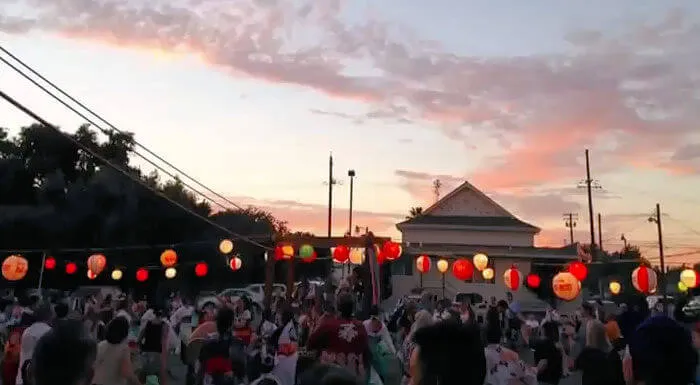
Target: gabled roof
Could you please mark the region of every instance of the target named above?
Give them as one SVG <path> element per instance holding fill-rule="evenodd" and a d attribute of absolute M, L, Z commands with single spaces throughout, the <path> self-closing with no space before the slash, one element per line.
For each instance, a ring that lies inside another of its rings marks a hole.
<path fill-rule="evenodd" d="M 466 190 L 473 191 L 476 195 L 485 200 L 500 211 L 502 211 L 504 215 L 512 216 L 512 214 L 492 199 L 477 188 L 467 181 L 465 181 L 459 186 L 430 206 L 423 211 L 423 215 L 428 215 L 443 204 L 453 198 L 453 197 Z"/>

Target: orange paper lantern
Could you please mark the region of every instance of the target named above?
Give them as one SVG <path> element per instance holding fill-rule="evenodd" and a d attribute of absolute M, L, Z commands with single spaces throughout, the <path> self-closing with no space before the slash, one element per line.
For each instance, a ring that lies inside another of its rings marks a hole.
<path fill-rule="evenodd" d="M 2 266 L 2 273 L 3 277 L 9 281 L 17 281 L 22 279 L 26 276 L 28 269 L 28 262 L 25 258 L 20 255 L 11 255 L 4 260 Z"/>
<path fill-rule="evenodd" d="M 168 267 L 172 267 L 176 265 L 178 260 L 178 256 L 175 250 L 170 249 L 166 249 L 161 253 L 160 260 L 162 266 L 168 268 Z"/>
<path fill-rule="evenodd" d="M 416 264 L 417 270 L 421 273 L 426 273 L 430 271 L 431 265 L 430 257 L 426 255 L 422 255 L 416 258 Z"/>
<path fill-rule="evenodd" d="M 474 265 L 468 260 L 463 258 L 455 261 L 452 267 L 453 275 L 459 280 L 468 280 L 472 278 L 474 270 Z"/>
<path fill-rule="evenodd" d="M 89 257 L 87 263 L 88 269 L 94 273 L 95 275 L 99 275 L 104 269 L 106 265 L 106 257 L 101 254 L 94 254 Z"/>
<path fill-rule="evenodd" d="M 337 245 L 333 250 L 333 261 L 337 263 L 345 263 L 349 259 L 350 253 L 350 249 L 348 246 L 342 245 Z"/>
<path fill-rule="evenodd" d="M 645 294 L 650 294 L 656 291 L 657 287 L 657 277 L 656 272 L 652 269 L 646 266 L 640 266 L 634 270 L 632 274 L 632 282 L 634 287 L 639 291 Z"/>
<path fill-rule="evenodd" d="M 513 266 L 505 271 L 504 276 L 504 283 L 507 288 L 512 291 L 517 291 L 521 283 L 521 274 L 517 268 L 513 264 Z"/>
<path fill-rule="evenodd" d="M 570 272 L 562 272 L 554 275 L 552 282 L 553 293 L 560 299 L 567 301 L 571 301 L 577 298 L 581 289 L 580 281 Z"/>

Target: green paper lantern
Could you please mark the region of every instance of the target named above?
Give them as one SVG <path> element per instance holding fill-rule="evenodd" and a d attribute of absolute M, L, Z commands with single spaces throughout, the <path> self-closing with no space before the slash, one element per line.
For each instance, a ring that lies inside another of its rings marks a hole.
<path fill-rule="evenodd" d="M 302 245 L 299 249 L 299 256 L 303 259 L 305 259 L 312 258 L 314 253 L 314 249 L 312 245 L 304 244 L 306 245 Z"/>

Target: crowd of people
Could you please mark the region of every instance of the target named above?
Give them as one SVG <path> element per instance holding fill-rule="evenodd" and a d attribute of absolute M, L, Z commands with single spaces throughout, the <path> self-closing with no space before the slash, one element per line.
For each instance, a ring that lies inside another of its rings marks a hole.
<path fill-rule="evenodd" d="M 78 309 L 71 309 L 61 299 L 45 300 L 34 299 L 24 303 L 3 303 L 0 326 L 7 337 L 2 362 L 2 385 L 239 385 L 505 385 L 558 384 L 573 371 L 580 371 L 582 385 L 696 385 L 700 329 L 679 322 L 664 314 L 652 314 L 644 301 L 621 305 L 618 311 L 608 314 L 594 304 L 584 303 L 577 315 L 560 315 L 550 308 L 542 320 L 523 315 L 510 294 L 505 300 L 492 299 L 486 315 L 476 315 L 468 302 L 452 303 L 426 293 L 417 300 L 404 300 L 392 311 L 384 313 L 375 305 L 364 320 L 357 319 L 358 294 L 351 285 L 342 285 L 330 295 L 301 288 L 291 302 L 279 297 L 257 317 L 250 300 L 220 298 L 216 306 L 196 310 L 191 301 L 176 296 L 158 305 L 125 296 L 94 298 Z M 532 358 L 522 356 L 532 351 Z"/>

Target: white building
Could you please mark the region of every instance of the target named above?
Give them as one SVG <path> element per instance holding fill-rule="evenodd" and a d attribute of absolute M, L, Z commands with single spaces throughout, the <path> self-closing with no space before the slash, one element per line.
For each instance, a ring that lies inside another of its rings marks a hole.
<path fill-rule="evenodd" d="M 504 300 L 507 291 L 503 277 L 504 272 L 514 264 L 520 272 L 524 280 L 534 264 L 563 265 L 577 259 L 576 245 L 558 248 L 534 247 L 534 238 L 540 229 L 519 219 L 468 182 L 464 183 L 424 211 L 421 215 L 397 224 L 398 230 L 402 233 L 403 251 L 401 262 L 393 264 L 393 298 L 402 297 L 418 286 L 442 296 L 443 287 L 443 275 L 436 270 L 436 262 L 440 256 L 451 260 L 462 257 L 471 259 L 475 253 L 485 253 L 489 258 L 489 266 L 495 270 L 494 280 L 485 280 L 477 270 L 471 281 L 458 281 L 449 270 L 444 276 L 444 288 L 446 298 L 452 298 L 459 293 L 478 293 L 487 301 L 492 297 Z M 544 306 L 530 290 L 522 287 L 513 293 L 515 298 L 526 306 L 537 308 Z M 430 272 L 422 274 L 416 271 L 415 259 L 420 255 L 429 255 L 432 261 Z M 548 286 L 550 281 L 541 283 Z"/>

